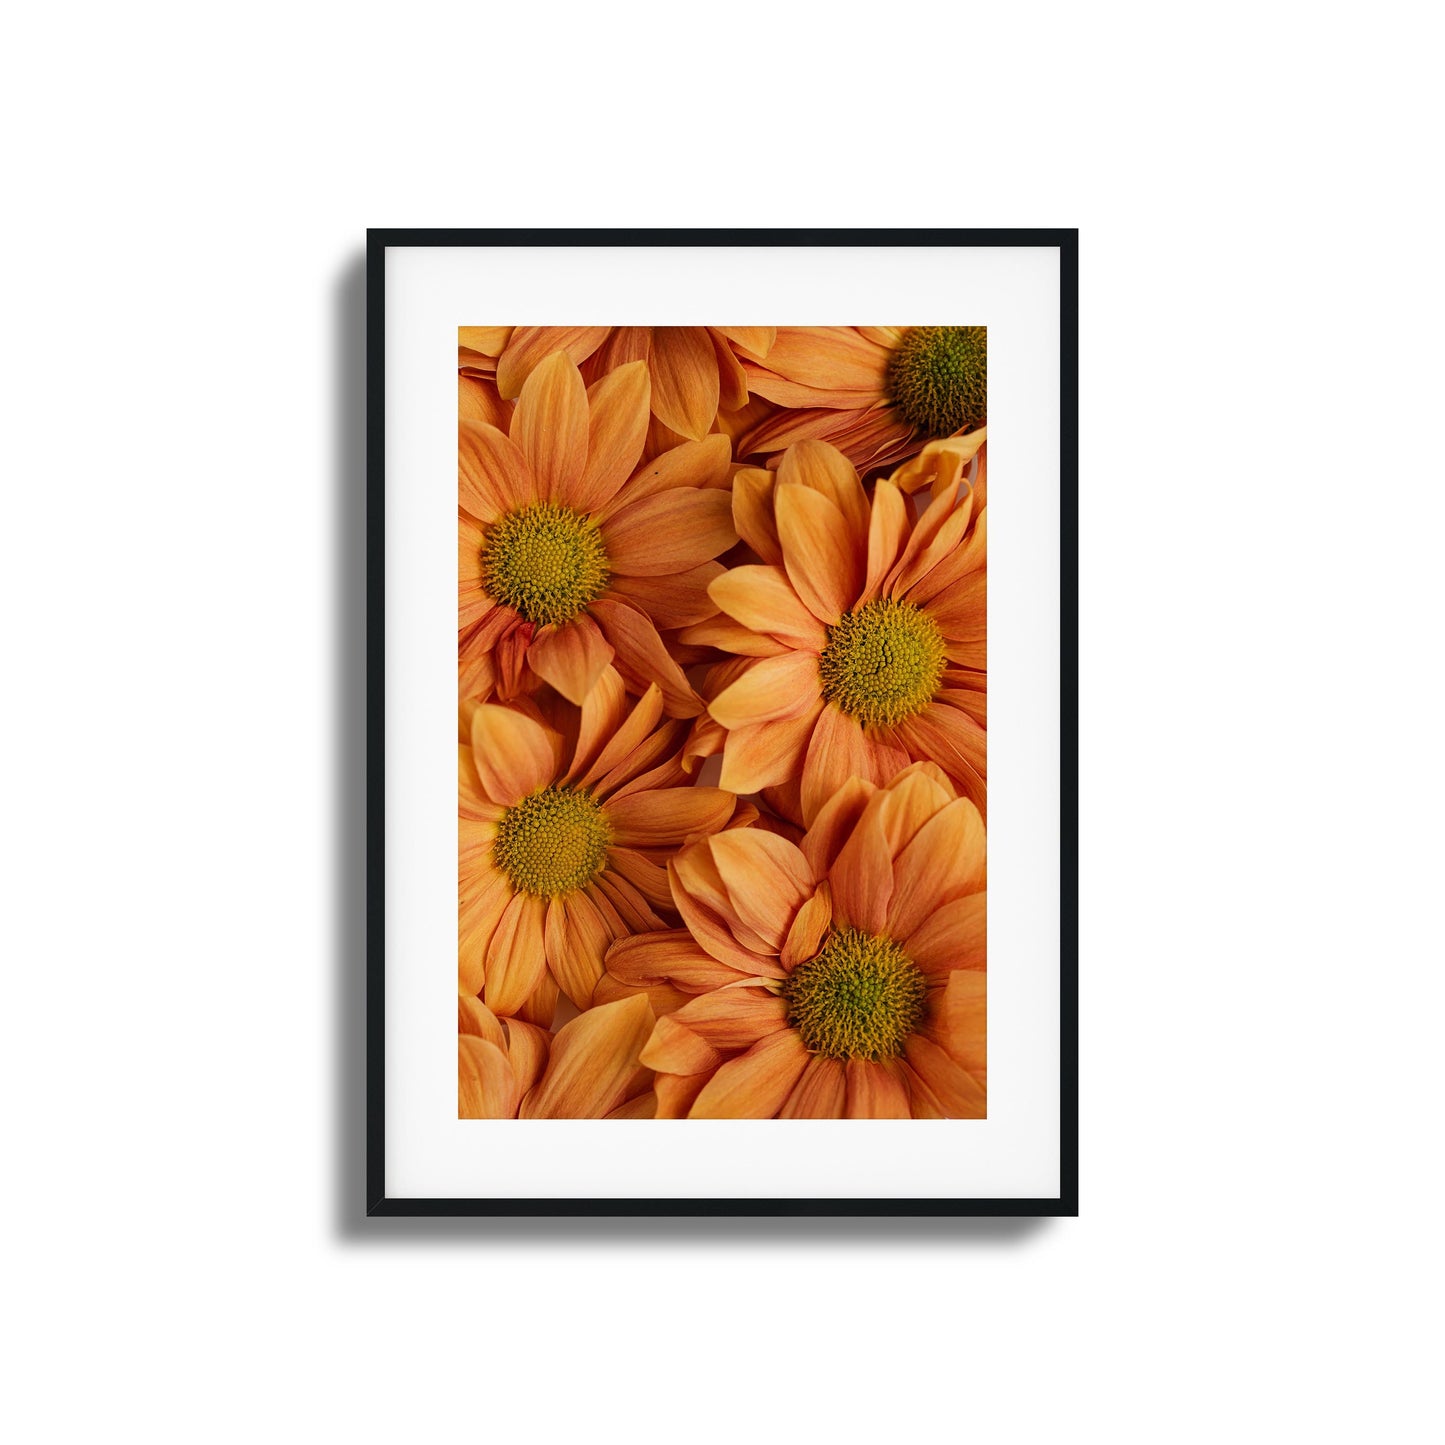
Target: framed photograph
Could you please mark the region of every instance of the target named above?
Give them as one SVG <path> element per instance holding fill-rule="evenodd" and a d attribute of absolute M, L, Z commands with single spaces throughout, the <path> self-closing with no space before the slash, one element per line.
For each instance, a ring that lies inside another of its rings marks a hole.
<path fill-rule="evenodd" d="M 368 1213 L 374 1215 L 1068 1215 L 1077 1213 L 1076 731 L 1077 232 L 1049 231 L 374 231 L 368 249 Z"/>

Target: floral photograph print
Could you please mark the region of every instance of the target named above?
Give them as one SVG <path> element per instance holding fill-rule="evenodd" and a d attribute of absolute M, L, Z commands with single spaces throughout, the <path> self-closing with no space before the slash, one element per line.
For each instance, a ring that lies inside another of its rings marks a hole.
<path fill-rule="evenodd" d="M 986 329 L 982 327 L 481 327 L 459 327 L 458 544 L 458 1111 L 461 1119 L 980 1119 L 986 1116 Z"/>

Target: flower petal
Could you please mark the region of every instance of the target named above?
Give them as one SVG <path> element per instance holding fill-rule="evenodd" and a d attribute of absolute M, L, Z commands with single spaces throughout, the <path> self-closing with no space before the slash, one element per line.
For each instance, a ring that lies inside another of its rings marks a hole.
<path fill-rule="evenodd" d="M 562 740 L 559 735 L 515 708 L 498 704 L 479 704 L 472 719 L 472 760 L 487 798 L 508 807 L 552 780 L 560 770 Z"/>
<path fill-rule="evenodd" d="M 783 557 L 773 506 L 776 475 L 770 471 L 758 469 L 741 469 L 734 475 L 732 490 L 734 523 L 739 536 L 768 565 L 782 565 Z"/>
<path fill-rule="evenodd" d="M 817 657 L 811 653 L 795 652 L 776 657 L 763 658 L 752 664 L 738 681 L 725 688 L 708 705 L 709 714 L 723 726 L 729 728 L 800 716 L 809 710 L 820 698 L 820 681 Z"/>
<path fill-rule="evenodd" d="M 576 706 L 583 704 L 614 657 L 614 649 L 604 639 L 595 622 L 585 613 L 560 626 L 543 628 L 535 635 L 527 656 L 528 664 L 534 672 Z"/>
<path fill-rule="evenodd" d="M 816 954 L 831 925 L 833 913 L 831 887 L 826 880 L 819 884 L 812 897 L 804 903 L 795 916 L 780 954 L 780 960 L 786 970 L 790 971 Z"/>
<path fill-rule="evenodd" d="M 840 1119 L 845 1115 L 846 1089 L 844 1067 L 840 1060 L 815 1055 L 810 1059 L 801 1076 L 778 1115 L 783 1118 Z"/>
<path fill-rule="evenodd" d="M 894 938 L 909 938 L 930 913 L 951 900 L 979 891 L 986 885 L 986 847 L 984 826 L 977 807 L 964 797 L 949 804 L 923 827 L 894 863 L 894 889 L 888 909 L 887 933 Z"/>
<path fill-rule="evenodd" d="M 668 713 L 677 717 L 693 717 L 704 711 L 704 705 L 673 658 L 669 655 L 651 619 L 628 603 L 604 597 L 591 604 L 591 613 L 602 629 L 603 634 L 616 650 L 614 664 L 631 690 L 643 694 L 652 683 L 658 686 Z"/>
<path fill-rule="evenodd" d="M 840 451 L 822 440 L 803 440 L 786 449 L 780 461 L 778 469 L 778 485 L 784 487 L 796 483 L 810 487 L 834 503 L 847 521 L 852 548 L 856 550 L 866 544 L 869 528 L 869 501 L 855 469 Z"/>
<path fill-rule="evenodd" d="M 745 565 L 730 569 L 711 583 L 708 593 L 719 609 L 746 626 L 802 649 L 818 653 L 827 645 L 826 628 L 801 600 L 782 567 L 766 565 Z"/>
<path fill-rule="evenodd" d="M 675 1014 L 659 1019 L 647 1044 L 640 1053 L 640 1063 L 659 1072 L 685 1075 L 711 1071 L 724 1061 L 724 1054 L 677 1020 Z"/>
<path fill-rule="evenodd" d="M 603 972 L 603 959 L 614 937 L 597 909 L 584 892 L 578 891 L 564 897 L 552 897 L 546 909 L 544 944 L 547 965 L 562 991 L 580 1011 L 590 1006 L 593 991 Z"/>
<path fill-rule="evenodd" d="M 613 571 L 621 575 L 659 576 L 686 571 L 718 556 L 736 542 L 730 494 L 720 489 L 673 488 L 634 502 L 613 513 L 600 529 Z"/>
<path fill-rule="evenodd" d="M 692 994 L 720 988 L 752 977 L 715 960 L 685 929 L 670 929 L 620 938 L 609 950 L 606 959 L 607 971 L 616 979 L 639 988 L 666 982 Z"/>
<path fill-rule="evenodd" d="M 837 921 L 876 935 L 884 933 L 888 919 L 887 905 L 893 890 L 893 862 L 880 819 L 880 805 L 883 794 L 879 793 L 870 801 L 829 871 L 834 916 Z"/>
<path fill-rule="evenodd" d="M 708 847 L 737 919 L 756 934 L 773 954 L 781 951 L 796 913 L 812 895 L 816 884 L 806 858 L 794 844 L 774 833 L 753 827 L 721 833 L 709 839 Z"/>
<path fill-rule="evenodd" d="M 519 1114 L 523 1118 L 600 1118 L 625 1101 L 629 1085 L 637 1069 L 639 1055 L 654 1027 L 654 1017 L 645 995 L 591 1008 L 561 1028 L 553 1038 L 548 1065 L 540 1083 L 525 1097 Z"/>
<path fill-rule="evenodd" d="M 736 799 L 733 793 L 714 787 L 693 786 L 650 790 L 611 800 L 606 804 L 606 813 L 616 842 L 625 846 L 644 847 L 678 847 L 695 835 L 713 834 L 725 826 L 732 813 Z"/>
<path fill-rule="evenodd" d="M 820 621 L 831 626 L 847 611 L 861 591 L 862 573 L 846 521 L 837 506 L 815 490 L 799 484 L 785 485 L 779 482 L 775 495 L 776 518 L 786 571 L 797 594 Z"/>
<path fill-rule="evenodd" d="M 652 407 L 659 420 L 675 431 L 696 441 L 710 432 L 718 410 L 719 381 L 717 360 L 706 327 L 654 327 L 650 365 L 653 380 Z"/>
<path fill-rule="evenodd" d="M 848 1119 L 905 1119 L 911 1117 L 908 1091 L 896 1066 L 862 1060 L 849 1060 L 846 1066 L 847 1101 L 845 1114 Z"/>
<path fill-rule="evenodd" d="M 461 508 L 479 521 L 490 524 L 506 513 L 527 505 L 536 499 L 536 483 L 526 457 L 512 439 L 493 426 L 464 423 L 459 428 L 458 459 L 458 500 Z"/>
<path fill-rule="evenodd" d="M 516 893 L 507 904 L 488 947 L 483 998 L 487 1006 L 500 1017 L 514 1014 L 522 1006 L 547 970 L 547 960 L 544 944 L 545 901 L 530 894 Z"/>
<path fill-rule="evenodd" d="M 520 1093 L 513 1069 L 502 1049 L 493 1043 L 471 1035 L 458 1035 L 458 1119 L 511 1118 L 515 1116 Z"/>
<path fill-rule="evenodd" d="M 650 379 L 646 363 L 638 360 L 615 369 L 588 389 L 588 454 L 582 477 L 573 494 L 573 506 L 588 514 L 610 501 L 635 469 L 645 444 L 650 410 Z"/>
<path fill-rule="evenodd" d="M 580 364 L 603 344 L 612 328 L 604 327 L 515 327 L 497 365 L 497 383 L 500 394 L 506 398 L 516 398 L 532 373 L 542 360 L 554 352 L 564 351 L 574 364 Z"/>
<path fill-rule="evenodd" d="M 614 575 L 609 584 L 609 593 L 625 599 L 647 614 L 659 629 L 683 628 L 712 619 L 717 615 L 716 606 L 709 594 L 709 585 L 725 573 L 719 562 L 707 561 L 695 567 L 663 576 Z"/>
<path fill-rule="evenodd" d="M 805 821 L 811 822 L 831 796 L 852 777 L 871 780 L 872 768 L 864 743 L 863 729 L 857 721 L 832 704 L 827 704 L 819 715 L 807 753 L 802 774 L 801 795 Z"/>
<path fill-rule="evenodd" d="M 736 793 L 758 792 L 800 776 L 816 723 L 824 705 L 819 697 L 799 717 L 746 725 L 726 731 L 724 755 L 720 784 Z"/>
<path fill-rule="evenodd" d="M 919 1034 L 912 1034 L 904 1043 L 909 1066 L 927 1088 L 930 1103 L 934 1104 L 946 1118 L 979 1119 L 986 1117 L 986 1087 L 951 1058 L 941 1047 Z"/>
<path fill-rule="evenodd" d="M 945 975 L 954 970 L 983 970 L 986 966 L 986 893 L 979 892 L 955 899 L 930 913 L 913 933 L 900 941 L 909 958 L 925 973 Z"/>
<path fill-rule="evenodd" d="M 782 1108 L 808 1063 L 809 1056 L 796 1031 L 787 1029 L 766 1037 L 741 1056 L 722 1065 L 700 1093 L 689 1114 L 690 1118 L 772 1118 Z"/>
<path fill-rule="evenodd" d="M 561 352 L 555 352 L 538 365 L 521 389 L 512 423 L 511 436 L 529 461 L 541 498 L 568 506 L 575 506 L 588 455 L 588 408 L 586 391 L 576 366 Z"/>

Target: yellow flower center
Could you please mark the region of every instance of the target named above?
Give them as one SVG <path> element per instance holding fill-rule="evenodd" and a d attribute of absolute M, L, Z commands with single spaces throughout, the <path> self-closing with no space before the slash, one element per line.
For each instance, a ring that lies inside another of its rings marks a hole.
<path fill-rule="evenodd" d="M 553 783 L 539 789 L 505 810 L 499 822 L 493 850 L 494 860 L 516 890 L 542 897 L 555 897 L 585 886 L 603 870 L 611 837 L 605 813 L 599 803 L 585 790 Z"/>
<path fill-rule="evenodd" d="M 923 1018 L 926 996 L 926 979 L 894 940 L 845 927 L 831 934 L 818 954 L 794 969 L 782 988 L 789 1008 L 789 1020 L 810 1052 L 838 1059 L 882 1060 L 902 1054 L 905 1040 Z"/>
<path fill-rule="evenodd" d="M 914 604 L 878 598 L 845 615 L 828 630 L 828 640 L 819 660 L 823 696 L 866 726 L 891 725 L 922 710 L 936 693 L 944 667 L 944 642 L 935 622 Z"/>
<path fill-rule="evenodd" d="M 987 394 L 986 327 L 912 327 L 905 333 L 887 368 L 889 391 L 899 411 L 912 426 L 934 437 L 947 436 L 986 420 Z"/>
<path fill-rule="evenodd" d="M 609 578 L 609 560 L 598 528 L 590 518 L 571 509 L 549 502 L 536 504 L 506 515 L 488 529 L 481 555 L 483 584 L 489 594 L 537 626 L 568 622 L 601 594 Z"/>

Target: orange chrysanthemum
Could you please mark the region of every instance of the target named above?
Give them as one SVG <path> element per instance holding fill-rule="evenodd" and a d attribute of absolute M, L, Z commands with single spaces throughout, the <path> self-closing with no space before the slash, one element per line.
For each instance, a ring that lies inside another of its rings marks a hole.
<path fill-rule="evenodd" d="M 470 713 L 469 742 L 459 748 L 459 994 L 481 998 L 492 1011 L 550 1025 L 559 988 L 579 1010 L 588 1009 L 607 947 L 618 938 L 665 926 L 653 907 L 667 909 L 672 901 L 663 864 L 683 842 L 720 830 L 734 817 L 735 797 L 719 788 L 687 785 L 679 754 L 687 724 L 663 718 L 661 691 L 652 686 L 629 710 L 621 680 L 608 668 L 582 706 L 555 728 L 535 705 L 480 704 Z"/>
<path fill-rule="evenodd" d="M 639 1064 L 639 1053 L 654 1027 L 654 1016 L 645 998 L 637 997 L 596 1008 L 564 1025 L 555 1033 L 515 1018 L 500 1018 L 478 1000 L 459 996 L 458 1079 L 458 1117 L 465 1119 L 554 1118 L 651 1118 L 655 1109 L 650 1070 Z"/>
<path fill-rule="evenodd" d="M 730 453 L 726 436 L 678 445 L 638 467 L 648 423 L 649 378 L 643 362 L 620 366 L 587 389 L 577 368 L 563 352 L 552 352 L 527 378 L 510 419 L 509 433 L 487 423 L 461 422 L 459 452 L 459 661 L 461 696 L 514 698 L 546 683 L 579 705 L 610 663 L 635 693 L 657 684 L 671 714 L 695 716 L 703 707 L 657 630 L 681 627 L 716 613 L 706 588 L 723 570 L 714 559 L 736 541 L 726 485 Z"/>
<path fill-rule="evenodd" d="M 861 472 L 890 465 L 915 454 L 926 441 L 981 428 L 986 418 L 986 329 L 982 327 L 780 327 L 767 356 L 744 356 L 748 392 L 773 406 L 759 406 L 736 437 L 737 458 L 775 453 L 800 440 L 825 440 L 840 449 Z"/>
<path fill-rule="evenodd" d="M 700 440 L 712 431 L 720 408 L 739 409 L 749 401 L 745 373 L 737 351 L 764 358 L 771 349 L 775 327 L 560 327 L 462 328 L 458 363 L 465 373 L 492 378 L 502 399 L 517 397 L 534 369 L 551 353 L 561 349 L 580 367 L 589 384 L 628 362 L 643 361 L 651 377 L 651 412 L 664 427 L 681 438 Z"/>
<path fill-rule="evenodd" d="M 882 788 L 853 777 L 825 804 L 799 845 L 755 826 L 717 834 L 683 850 L 669 866 L 673 897 L 688 929 L 653 933 L 619 942 L 608 954 L 607 969 L 617 984 L 657 997 L 659 988 L 689 998 L 661 1015 L 639 1061 L 654 1070 L 658 1117 L 729 1118 L 801 1117 L 818 1118 L 984 1117 L 986 1110 L 986 875 L 984 826 L 974 804 L 956 796 L 939 768 L 919 762 Z"/>
<path fill-rule="evenodd" d="M 724 730 L 721 785 L 748 794 L 797 780 L 805 823 L 850 775 L 885 784 L 912 760 L 934 759 L 982 809 L 986 796 L 986 509 L 973 513 L 974 497 L 956 468 L 915 519 L 910 502 L 893 482 L 879 480 L 870 501 L 852 467 L 832 446 L 805 441 L 787 450 L 776 472 L 745 468 L 733 480 L 734 517 L 740 534 L 763 561 L 733 568 L 710 585 L 709 592 L 725 616 L 682 631 L 683 640 L 717 646 L 747 659 L 726 664 L 708 714 Z M 703 729 L 689 753 L 709 750 Z"/>

